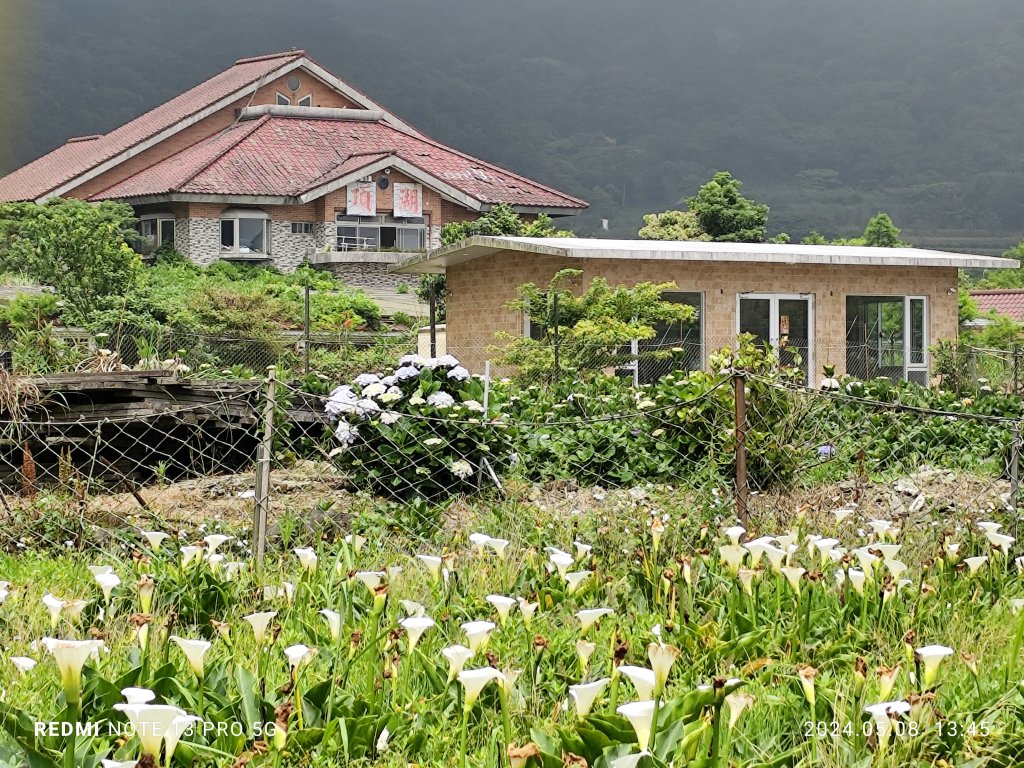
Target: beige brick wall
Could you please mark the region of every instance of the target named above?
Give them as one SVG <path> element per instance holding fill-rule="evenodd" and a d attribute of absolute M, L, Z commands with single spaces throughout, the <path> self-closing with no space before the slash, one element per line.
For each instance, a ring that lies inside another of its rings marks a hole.
<path fill-rule="evenodd" d="M 447 304 L 447 341 L 449 351 L 479 371 L 486 356 L 485 350 L 499 331 L 522 334 L 523 315 L 504 306 L 516 296 L 516 287 L 529 281 L 544 286 L 558 270 L 568 268 L 583 269 L 581 288 L 600 275 L 614 284 L 632 285 L 641 282 L 675 282 L 679 290 L 703 292 L 705 304 L 704 330 L 705 350 L 721 347 L 735 340 L 737 294 L 749 292 L 806 293 L 813 294 L 815 341 L 817 371 L 824 364 L 835 364 L 839 373 L 845 369 L 846 297 L 850 295 L 922 295 L 928 297 L 929 343 L 957 336 L 957 270 L 945 268 L 899 267 L 801 266 L 777 264 L 648 261 L 600 259 L 570 259 L 506 251 L 450 268 L 446 273 L 451 294 Z"/>

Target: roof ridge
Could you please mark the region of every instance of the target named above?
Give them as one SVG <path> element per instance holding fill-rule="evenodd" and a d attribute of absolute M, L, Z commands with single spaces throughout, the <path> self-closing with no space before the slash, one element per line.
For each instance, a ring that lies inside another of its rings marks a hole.
<path fill-rule="evenodd" d="M 497 164 L 473 156 L 428 137 L 410 133 L 384 120 L 382 125 L 417 140 L 460 156 L 464 158 L 498 170 L 521 181 L 578 204 L 584 207 L 589 207 L 589 203 L 581 199 L 572 196 L 524 176 Z"/>
<path fill-rule="evenodd" d="M 270 59 L 294 57 L 301 57 L 305 56 L 305 51 L 301 49 L 291 49 L 290 51 L 278 52 L 277 53 L 265 54 L 237 59 L 234 63 L 236 65 L 251 63 Z"/>

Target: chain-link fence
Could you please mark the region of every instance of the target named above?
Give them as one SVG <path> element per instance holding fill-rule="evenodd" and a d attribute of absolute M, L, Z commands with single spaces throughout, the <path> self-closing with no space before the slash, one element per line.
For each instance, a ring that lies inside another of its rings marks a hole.
<path fill-rule="evenodd" d="M 285 513 L 310 525 L 349 530 L 358 511 L 373 507 L 395 529 L 421 537 L 439 523 L 439 510 L 466 501 L 548 503 L 577 511 L 604 494 L 654 493 L 678 506 L 715 510 L 722 519 L 785 516 L 801 510 L 834 513 L 838 523 L 849 508 L 893 524 L 912 515 L 1016 508 L 1021 423 L 1016 417 L 973 408 L 969 396 L 938 409 L 899 399 L 907 390 L 874 388 L 856 381 L 839 391 L 815 391 L 775 375 L 669 372 L 656 385 L 636 387 L 613 376 L 535 384 L 472 376 L 451 360 L 432 370 L 405 363 L 394 382 L 370 375 L 354 385 L 311 392 L 298 381 L 256 382 L 203 403 L 180 394 L 71 408 L 58 399 L 10 397 L 0 427 L 0 492 L 6 524 L 0 524 L 0 546 L 9 550 L 41 542 L 74 546 L 115 538 L 127 530 L 213 522 L 248 527 L 255 516 L 256 547 L 277 534 L 276 521 Z"/>
<path fill-rule="evenodd" d="M 146 370 L 172 370 L 208 378 L 237 378 L 260 377 L 270 365 L 299 374 L 320 372 L 335 377 L 354 376 L 370 362 L 396 357 L 414 350 L 415 342 L 412 332 L 392 331 L 335 334 L 287 332 L 255 338 L 167 330 L 155 333 L 140 329 L 122 328 L 113 334 L 91 334 L 83 329 L 56 329 L 52 327 L 0 337 L 0 355 L 7 351 L 5 368 L 18 375 L 41 376 L 74 372 L 114 371 L 123 369 Z"/>

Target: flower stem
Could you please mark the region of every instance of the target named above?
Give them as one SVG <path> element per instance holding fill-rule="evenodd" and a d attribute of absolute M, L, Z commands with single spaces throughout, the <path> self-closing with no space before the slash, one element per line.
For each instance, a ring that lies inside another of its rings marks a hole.
<path fill-rule="evenodd" d="M 460 735 L 460 764 L 461 768 L 467 768 L 467 751 L 468 729 L 469 708 L 463 705 L 463 710 Z"/>

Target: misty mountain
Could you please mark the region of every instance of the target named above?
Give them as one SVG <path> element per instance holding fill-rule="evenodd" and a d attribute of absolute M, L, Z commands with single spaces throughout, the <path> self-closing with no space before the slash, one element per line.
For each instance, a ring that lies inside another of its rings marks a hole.
<path fill-rule="evenodd" d="M 0 15 L 0 98 L 0 169 L 9 170 L 76 135 L 106 131 L 228 66 L 238 57 L 298 47 L 433 137 L 591 201 L 592 209 L 573 225 L 582 234 L 599 234 L 601 218 L 610 220 L 610 235 L 635 235 L 642 213 L 676 207 L 717 169 L 727 169 L 745 182 L 744 193 L 771 205 L 771 229 L 800 237 L 813 227 L 830 236 L 853 236 L 877 210 L 889 210 L 908 238 L 920 244 L 998 251 L 1024 236 L 1024 101 L 1018 97 L 1024 77 L 1024 10 L 1017 0 L 700 0 L 518 0 L 502 3 L 474 0 L 179 0 L 172 4 L 141 0 L 4 0 Z"/>

